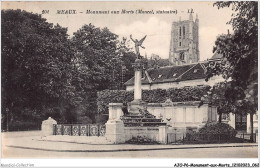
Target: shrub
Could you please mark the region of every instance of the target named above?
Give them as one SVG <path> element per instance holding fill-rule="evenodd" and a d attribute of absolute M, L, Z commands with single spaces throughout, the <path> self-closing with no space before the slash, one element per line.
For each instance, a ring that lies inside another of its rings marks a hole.
<path fill-rule="evenodd" d="M 133 138 L 127 141 L 126 142 L 126 143 L 133 144 L 159 144 L 159 142 L 153 140 L 147 137 L 139 136 L 135 137 L 131 137 Z"/>
<path fill-rule="evenodd" d="M 190 143 L 188 142 L 195 143 L 211 143 L 220 142 L 218 143 L 225 142 L 234 142 L 235 137 L 237 133 L 237 132 L 234 128 L 227 124 L 223 123 L 218 123 L 214 124 L 210 124 L 212 125 L 207 124 L 196 132 L 193 131 L 186 134 L 186 138 L 185 139 L 186 143 Z"/>
<path fill-rule="evenodd" d="M 202 134 L 209 134 L 207 135 L 214 134 L 222 134 L 229 135 L 230 138 L 235 137 L 237 133 L 237 132 L 234 128 L 227 124 L 223 123 L 218 123 L 210 125 L 207 124 L 203 127 L 200 129 L 199 128 L 199 133 Z"/>

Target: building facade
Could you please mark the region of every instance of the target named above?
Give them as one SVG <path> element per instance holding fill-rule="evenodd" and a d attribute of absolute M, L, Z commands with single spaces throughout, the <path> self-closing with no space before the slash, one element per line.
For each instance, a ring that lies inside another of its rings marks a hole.
<path fill-rule="evenodd" d="M 217 62 L 222 59 L 222 55 L 214 53 L 212 57 L 206 61 L 202 62 L 199 62 L 199 22 L 198 15 L 194 21 L 191 13 L 188 20 L 180 21 L 172 23 L 171 40 L 170 45 L 169 60 L 172 65 L 158 68 L 153 68 L 146 70 L 142 79 L 141 80 L 141 87 L 143 90 L 164 89 L 186 87 L 207 85 L 212 86 L 219 82 L 223 82 L 225 80 L 220 76 L 213 76 L 209 81 L 205 82 L 207 67 L 211 63 Z M 185 104 L 183 101 L 181 106 L 179 103 L 165 108 L 161 105 L 148 105 L 148 109 L 154 116 L 161 117 L 165 120 L 169 119 L 168 124 L 176 127 L 177 125 L 193 127 L 194 126 L 201 127 L 202 123 L 209 122 L 217 122 L 217 111 L 216 107 L 205 106 L 205 109 L 200 109 L 193 103 Z M 239 131 L 250 133 L 250 116 L 246 115 L 242 116 L 238 114 L 222 114 L 222 122 L 227 123 Z M 134 77 L 125 83 L 127 92 L 134 89 Z M 258 132 L 258 113 L 253 117 L 254 127 L 253 126 L 254 132 Z M 186 118 L 192 116 L 192 118 Z"/>
<path fill-rule="evenodd" d="M 197 63 L 175 66 L 167 66 L 154 69 L 150 69 L 146 70 L 144 76 L 141 80 L 142 84 L 141 87 L 143 90 L 162 89 L 176 88 L 193 86 L 197 86 L 208 85 L 212 86 L 216 83 L 224 81 L 224 79 L 220 76 L 215 76 L 208 81 L 208 82 L 205 81 L 206 75 L 206 67 L 208 66 L 208 62 L 199 62 L 201 63 Z M 125 83 L 126 87 L 126 91 L 127 89 L 129 91 L 134 89 L 134 77 L 133 77 Z"/>

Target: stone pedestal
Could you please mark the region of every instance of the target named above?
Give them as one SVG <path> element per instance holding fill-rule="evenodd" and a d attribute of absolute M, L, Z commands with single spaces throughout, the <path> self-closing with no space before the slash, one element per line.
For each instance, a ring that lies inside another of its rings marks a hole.
<path fill-rule="evenodd" d="M 159 126 L 159 142 L 163 144 L 167 144 L 167 128 L 169 127 L 165 126 Z"/>
<path fill-rule="evenodd" d="M 119 120 L 108 120 L 108 122 L 106 124 L 106 133 L 105 137 L 111 142 L 115 144 L 124 143 L 125 143 L 125 134 L 124 125 L 123 121 Z"/>
<path fill-rule="evenodd" d="M 118 120 L 121 118 L 119 117 L 123 115 L 122 108 L 123 104 L 121 103 L 109 103 L 109 120 Z"/>
<path fill-rule="evenodd" d="M 140 110 L 145 110 L 147 107 L 147 103 L 141 100 L 132 100 L 134 101 L 130 102 L 130 108 L 129 112 L 133 114 L 134 113 L 139 114 L 139 110 L 142 109 Z"/>
<path fill-rule="evenodd" d="M 41 128 L 42 136 L 46 136 L 53 135 L 53 125 L 58 123 L 53 119 L 50 117 L 46 120 L 42 121 L 42 122 Z"/>

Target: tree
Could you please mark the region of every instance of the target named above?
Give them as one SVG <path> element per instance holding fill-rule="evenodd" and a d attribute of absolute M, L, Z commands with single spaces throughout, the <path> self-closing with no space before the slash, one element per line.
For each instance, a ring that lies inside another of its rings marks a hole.
<path fill-rule="evenodd" d="M 121 64 L 117 51 L 118 37 L 106 28 L 100 29 L 91 24 L 87 25 L 84 25 L 81 29 L 74 33 L 72 40 L 72 42 L 77 51 L 77 62 L 78 68 L 81 73 L 84 77 L 83 77 L 85 84 L 83 89 L 90 89 L 103 90 L 112 85 L 114 81 L 118 79 L 118 73 L 120 69 L 119 65 Z"/>
<path fill-rule="evenodd" d="M 239 110 L 246 110 L 250 115 L 250 120 L 251 128 L 253 128 L 253 115 L 256 113 L 258 104 L 257 89 L 257 75 L 258 49 L 257 45 L 258 35 L 258 6 L 257 2 L 253 1 L 241 1 L 237 2 L 229 1 L 227 2 L 217 2 L 213 5 L 219 8 L 229 7 L 231 6 L 233 11 L 232 18 L 228 23 L 232 25 L 234 32 L 233 34 L 229 34 L 219 36 L 216 41 L 213 51 L 223 55 L 223 59 L 220 64 L 216 64 L 208 69 L 207 79 L 215 75 L 220 74 L 227 80 L 231 80 L 230 83 L 231 86 L 228 90 L 224 91 L 230 93 L 234 100 L 232 103 L 235 107 L 233 112 L 239 112 Z M 251 129 L 251 141 L 253 137 L 253 129 Z M 250 108 L 244 108 L 250 106 Z"/>
<path fill-rule="evenodd" d="M 229 85 L 225 83 L 217 83 L 213 88 L 213 92 L 212 99 L 213 99 L 212 103 L 217 106 L 219 117 L 219 123 L 223 122 L 222 121 L 222 114 L 229 114 L 231 111 L 231 104 L 233 103 L 229 103 L 234 99 L 228 99 L 225 91 L 229 89 L 230 85 Z"/>
<path fill-rule="evenodd" d="M 64 116 L 65 111 L 74 106 L 76 102 L 73 101 L 76 93 L 75 87 L 71 84 L 75 71 L 71 63 L 74 56 L 67 33 L 67 29 L 58 25 L 54 26 L 39 15 L 19 10 L 2 10 L 1 31 L 1 37 L 2 41 L 1 45 L 2 63 L 2 109 L 3 115 L 10 116 L 5 118 L 11 122 L 17 119 L 35 122 L 35 117 L 40 116 L 40 121 L 46 115 L 56 115 L 53 113 L 58 113 L 57 119 L 63 118 L 65 120 Z"/>
<path fill-rule="evenodd" d="M 76 32 L 72 38 L 72 43 L 76 51 L 76 57 L 75 64 L 78 70 L 78 80 L 75 80 L 74 82 L 77 88 L 82 88 L 86 96 L 84 98 L 86 112 L 91 118 L 93 120 L 95 120 L 95 113 L 97 110 L 96 105 L 97 91 L 108 89 L 119 89 L 122 76 L 122 67 L 125 63 L 127 74 L 129 68 L 131 65 L 128 59 L 132 56 L 126 44 L 126 39 L 120 42 L 117 35 L 111 32 L 110 32 L 108 28 L 98 28 L 91 24 L 85 25 Z"/>
<path fill-rule="evenodd" d="M 148 68 L 157 68 L 170 65 L 169 60 L 167 59 L 161 59 L 161 57 L 159 55 L 155 54 L 151 54 L 151 55 L 150 59 L 147 59 L 148 64 Z"/>

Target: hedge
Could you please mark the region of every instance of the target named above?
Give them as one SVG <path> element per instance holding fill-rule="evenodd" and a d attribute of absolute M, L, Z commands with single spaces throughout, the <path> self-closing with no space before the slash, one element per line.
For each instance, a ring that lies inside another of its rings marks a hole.
<path fill-rule="evenodd" d="M 41 124 L 40 122 L 26 121 L 17 121 L 9 123 L 9 131 L 23 131 L 36 130 L 40 130 L 41 128 Z"/>
<path fill-rule="evenodd" d="M 206 95 L 208 91 L 210 88 L 210 86 L 198 86 L 194 87 L 172 88 L 165 90 L 167 89 L 142 90 L 142 100 L 148 103 L 161 103 L 165 102 L 167 98 L 170 98 L 172 102 L 176 102 L 195 101 L 200 101 L 202 96 Z M 97 99 L 98 113 L 107 114 L 108 112 L 108 104 L 111 103 L 123 103 L 123 101 L 131 102 L 134 98 L 134 92 L 132 91 L 118 90 L 104 90 L 97 93 Z"/>
<path fill-rule="evenodd" d="M 233 142 L 240 142 L 242 141 L 238 141 L 236 138 L 237 131 L 232 127 L 228 124 L 222 123 L 217 123 L 215 124 L 206 124 L 204 127 L 200 128 L 198 132 L 190 132 L 186 134 L 185 140 L 186 142 L 184 143 L 199 143 L 197 144 L 204 143 L 214 143 Z"/>

